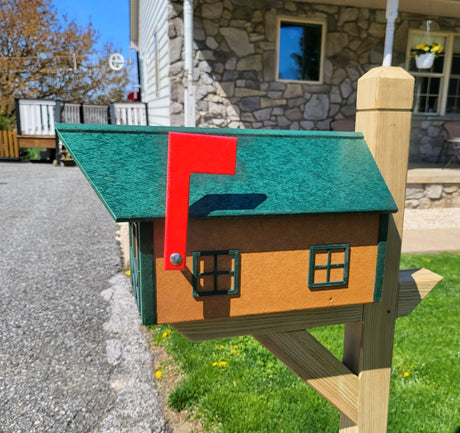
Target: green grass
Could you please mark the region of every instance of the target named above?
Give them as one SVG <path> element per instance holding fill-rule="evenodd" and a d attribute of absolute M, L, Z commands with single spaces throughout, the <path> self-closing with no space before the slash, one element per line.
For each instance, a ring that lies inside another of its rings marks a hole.
<path fill-rule="evenodd" d="M 282 433 L 305 433 L 338 432 L 339 413 L 251 337 L 245 337 L 196 343 L 190 342 L 174 331 L 162 337 L 165 327 L 158 327 L 154 330 L 156 343 L 164 346 L 186 378 L 170 393 L 168 404 L 177 411 L 186 409 L 201 420 L 208 432 L 225 433 Z M 402 258 L 401 269 L 425 267 L 441 275 L 445 278 L 410 315 L 399 319 L 396 323 L 388 433 L 457 433 L 460 425 L 460 396 L 459 389 L 460 367 L 459 323 L 460 253 L 433 255 L 407 255 Z M 343 326 L 312 329 L 313 334 L 340 359 L 342 353 Z"/>
<path fill-rule="evenodd" d="M 21 148 L 20 151 L 20 155 L 21 159 L 30 160 L 40 160 L 40 152 L 47 149 L 43 148 Z"/>

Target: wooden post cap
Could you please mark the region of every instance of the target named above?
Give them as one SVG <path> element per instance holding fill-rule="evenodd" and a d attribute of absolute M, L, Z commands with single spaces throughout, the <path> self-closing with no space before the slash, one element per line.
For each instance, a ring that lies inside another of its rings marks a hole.
<path fill-rule="evenodd" d="M 413 103 L 413 95 L 414 77 L 400 67 L 377 67 L 369 71 L 359 79 L 358 83 L 357 98 L 357 110 L 370 110 L 381 109 L 404 110 L 411 110 Z"/>

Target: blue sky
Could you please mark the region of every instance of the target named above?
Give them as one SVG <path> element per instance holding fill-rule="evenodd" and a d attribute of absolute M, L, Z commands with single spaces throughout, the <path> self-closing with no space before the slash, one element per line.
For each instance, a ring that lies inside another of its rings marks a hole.
<path fill-rule="evenodd" d="M 122 52 L 125 58 L 129 57 L 129 0 L 52 0 L 59 14 L 67 14 L 69 21 L 73 19 L 80 25 L 87 25 L 90 21 L 99 35 L 98 48 L 102 47 L 105 42 L 113 42 L 115 47 Z"/>

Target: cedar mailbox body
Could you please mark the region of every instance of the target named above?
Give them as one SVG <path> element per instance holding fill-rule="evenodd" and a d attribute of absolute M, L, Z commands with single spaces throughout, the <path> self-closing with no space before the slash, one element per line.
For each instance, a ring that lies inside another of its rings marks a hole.
<path fill-rule="evenodd" d="M 374 302 L 380 300 L 388 215 L 397 208 L 361 134 L 311 131 L 306 132 L 183 128 L 96 126 L 92 125 L 58 125 L 56 131 L 116 221 L 130 221 L 130 262 L 132 283 L 144 324 L 187 322 Z M 235 175 L 192 174 L 190 180 L 190 199 L 185 270 L 164 270 L 165 208 L 169 131 L 238 137 Z"/>

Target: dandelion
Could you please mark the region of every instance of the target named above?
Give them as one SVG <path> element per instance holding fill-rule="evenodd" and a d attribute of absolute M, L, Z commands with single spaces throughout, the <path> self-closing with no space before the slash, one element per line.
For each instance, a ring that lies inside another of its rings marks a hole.
<path fill-rule="evenodd" d="M 226 347 L 224 345 L 220 345 L 220 349 L 224 349 Z"/>
<path fill-rule="evenodd" d="M 131 274 L 130 270 L 129 269 L 125 271 L 125 274 L 128 276 L 132 275 Z"/>
<path fill-rule="evenodd" d="M 225 367 L 229 364 L 228 363 L 227 361 L 221 361 L 217 362 L 218 361 L 214 362 L 213 362 L 212 366 L 215 367 Z"/>
<path fill-rule="evenodd" d="M 162 338 L 164 339 L 170 335 L 172 331 L 170 330 L 172 329 L 169 329 L 165 331 L 162 334 Z"/>
<path fill-rule="evenodd" d="M 406 371 L 403 373 L 403 377 L 406 378 L 410 376 L 410 373 Z"/>
<path fill-rule="evenodd" d="M 431 259 L 427 258 L 423 258 L 423 260 L 427 262 L 431 262 Z"/>
<path fill-rule="evenodd" d="M 163 374 L 161 370 L 156 370 L 154 374 L 155 378 L 159 379 L 160 378 L 161 378 Z"/>

